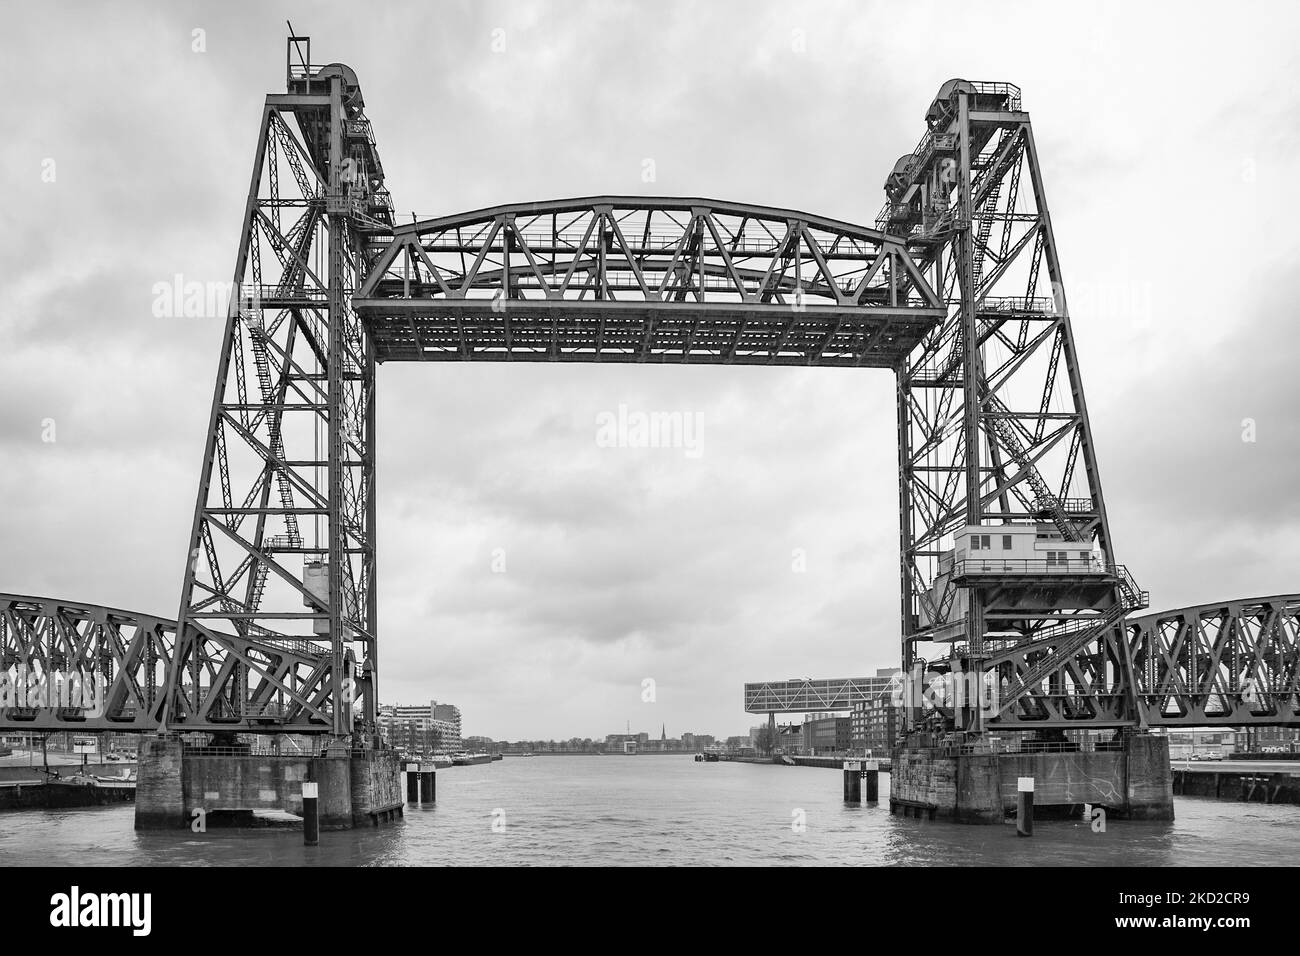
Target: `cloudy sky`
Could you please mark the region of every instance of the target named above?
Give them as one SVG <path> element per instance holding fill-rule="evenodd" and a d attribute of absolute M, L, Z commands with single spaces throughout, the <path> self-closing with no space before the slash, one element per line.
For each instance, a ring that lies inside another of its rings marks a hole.
<path fill-rule="evenodd" d="M 1300 275 L 1293 189 L 1300 172 L 1295 5 L 1251 3 L 1252 14 L 1224 17 L 1222 5 L 1102 5 L 797 3 L 25 4 L 2 2 L 0 182 L 0 591 L 61 597 L 175 616 L 221 329 L 217 319 L 155 319 L 152 286 L 162 280 L 229 281 L 263 94 L 283 89 L 285 17 L 313 39 L 313 60 L 347 62 L 359 73 L 397 209 L 431 216 L 508 202 L 608 193 L 706 196 L 790 208 L 868 224 L 881 204 L 884 174 L 919 138 L 928 101 L 948 77 L 1017 82 L 1032 116 L 1060 250 L 1116 549 L 1160 608 L 1300 590 L 1297 287 Z M 892 376 L 887 371 L 395 364 L 381 368 L 379 436 L 382 698 L 407 704 L 435 698 L 460 704 L 467 731 L 501 738 L 596 737 L 623 729 L 741 733 L 743 681 L 870 673 L 897 660 L 897 488 Z M 700 415 L 700 451 L 598 447 L 596 418 L 619 407 Z M 656 701 L 642 702 L 643 679 L 656 681 Z M 653 159 L 657 181 L 642 182 L 643 160 Z M 493 550 L 504 553 L 506 574 L 492 573 Z M 806 554 L 806 572 L 791 571 L 795 548 Z"/>

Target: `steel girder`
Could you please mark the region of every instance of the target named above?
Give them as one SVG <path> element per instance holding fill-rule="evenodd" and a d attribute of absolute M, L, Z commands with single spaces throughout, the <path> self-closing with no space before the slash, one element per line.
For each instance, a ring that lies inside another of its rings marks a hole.
<path fill-rule="evenodd" d="M 745 683 L 744 688 L 744 710 L 750 713 L 810 713 L 824 711 L 849 711 L 857 704 L 870 701 L 892 692 L 897 687 L 899 678 L 878 676 L 852 679 L 815 679 Z"/>
<path fill-rule="evenodd" d="M 876 222 L 901 237 L 947 305 L 947 315 L 897 368 L 901 515 L 900 578 L 904 668 L 910 673 L 925 663 L 917 645 L 937 641 L 927 653 L 954 671 L 983 672 L 1004 691 L 996 714 L 969 712 L 958 716 L 958 729 L 975 731 L 1001 724 L 1045 726 L 1123 726 L 1139 723 L 1131 662 L 1121 626 L 1125 612 L 1144 605 L 1145 597 L 1126 572 L 1113 578 L 1100 602 L 1094 593 L 1085 604 L 1046 579 L 973 580 L 956 583 L 939 566 L 960 526 L 1042 522 L 1057 528 L 1064 540 L 1097 548 L 1106 567 L 1116 567 L 1054 237 L 1030 121 L 1014 85 L 953 81 L 945 85 L 927 113 L 927 131 L 915 151 L 899 161 L 886 183 L 887 202 Z M 1007 641 L 985 645 L 990 632 Z"/>
<path fill-rule="evenodd" d="M 0 603 L 0 730 L 25 732 L 84 731 L 143 732 L 162 728 L 168 674 L 176 655 L 176 622 L 154 616 L 101 606 L 2 593 Z M 217 634 L 195 627 L 184 647 L 198 664 L 199 685 L 190 687 L 185 669 L 179 699 L 194 706 L 173 723 L 188 731 L 251 731 L 320 732 L 330 729 L 328 648 L 306 642 L 264 642 Z"/>
<path fill-rule="evenodd" d="M 266 98 L 234 274 L 235 296 L 228 315 L 208 430 L 178 618 L 183 639 L 168 675 L 163 726 L 185 730 L 202 717 L 202 674 L 206 656 L 197 635 L 217 634 L 227 647 L 240 640 L 289 649 L 317 639 L 329 650 L 318 678 L 325 692 L 299 702 L 329 716 L 329 732 L 343 735 L 354 731 L 353 704 L 358 699 L 373 726 L 376 655 L 374 464 L 374 345 L 349 301 L 392 228 L 392 211 L 357 78 L 346 66 L 311 67 L 305 60 L 289 67 L 288 92 Z M 250 684 L 230 704 L 237 717 L 256 718 L 260 689 Z M 314 719 L 285 731 L 321 730 Z M 354 646 L 361 648 L 362 669 L 353 669 Z"/>
<path fill-rule="evenodd" d="M 502 206 L 400 226 L 354 300 L 375 341 L 379 361 L 527 361 L 866 366 L 894 366 L 943 315 L 942 305 L 901 242 L 878 231 L 795 211 L 709 200 L 605 196 Z"/>
<path fill-rule="evenodd" d="M 1129 618 L 1126 625 L 1137 672 L 1138 694 L 1149 724 L 1187 727 L 1267 725 L 1300 726 L 1300 595 L 1286 595 L 1203 605 Z"/>

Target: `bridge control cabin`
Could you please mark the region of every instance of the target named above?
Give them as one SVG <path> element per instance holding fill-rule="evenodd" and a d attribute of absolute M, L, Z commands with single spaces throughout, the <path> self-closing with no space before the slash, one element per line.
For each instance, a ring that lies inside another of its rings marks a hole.
<path fill-rule="evenodd" d="M 959 574 L 994 574 L 1021 571 L 1066 574 L 1093 574 L 1107 572 L 1102 555 L 1093 548 L 1092 542 L 1066 541 L 1060 529 L 1052 522 L 1040 522 L 1032 525 L 1018 524 L 990 526 L 965 526 L 956 534 L 954 550 L 940 560 L 940 572 L 960 566 Z"/>
<path fill-rule="evenodd" d="M 954 547 L 939 558 L 937 574 L 920 607 L 921 627 L 932 629 L 930 640 L 951 641 L 964 639 L 970 588 L 984 590 L 986 617 L 991 631 L 999 631 L 1020 615 L 1067 609 L 1101 610 L 1111 603 L 1124 569 L 1109 565 L 1091 541 L 1068 541 L 1054 522 L 962 526 L 954 536 Z"/>

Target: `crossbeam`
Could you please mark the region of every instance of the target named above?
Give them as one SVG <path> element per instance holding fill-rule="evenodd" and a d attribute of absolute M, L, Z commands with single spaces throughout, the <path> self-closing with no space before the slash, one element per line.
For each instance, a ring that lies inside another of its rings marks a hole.
<path fill-rule="evenodd" d="M 604 196 L 502 206 L 400 226 L 351 302 L 375 341 L 377 361 L 514 361 L 801 365 L 895 367 L 945 314 L 941 301 L 916 267 L 903 243 L 879 231 L 792 210 L 708 200 Z"/>

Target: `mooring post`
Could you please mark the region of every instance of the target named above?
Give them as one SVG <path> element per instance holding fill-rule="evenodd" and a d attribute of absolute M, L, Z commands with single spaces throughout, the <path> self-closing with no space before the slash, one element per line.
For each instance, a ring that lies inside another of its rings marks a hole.
<path fill-rule="evenodd" d="M 406 763 L 407 801 L 410 803 L 418 803 L 420 796 L 420 788 L 419 765 L 414 763 Z"/>
<path fill-rule="evenodd" d="M 868 803 L 878 803 L 878 790 L 879 760 L 868 760 L 864 762 L 862 775 L 865 780 L 865 786 L 864 801 Z"/>
<path fill-rule="evenodd" d="M 1023 837 L 1031 837 L 1033 833 L 1034 777 L 1019 777 L 1017 786 L 1018 794 L 1017 823 L 1017 835 Z"/>
<path fill-rule="evenodd" d="M 843 800 L 847 803 L 859 803 L 861 796 L 861 760 L 844 760 L 843 765 Z"/>
<path fill-rule="evenodd" d="M 430 804 L 436 802 L 435 796 L 436 790 L 436 767 L 432 764 L 421 766 L 420 779 L 420 802 Z"/>
<path fill-rule="evenodd" d="M 318 782 L 303 782 L 302 787 L 304 831 L 304 846 L 317 846 L 319 841 L 319 825 Z"/>

